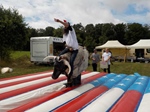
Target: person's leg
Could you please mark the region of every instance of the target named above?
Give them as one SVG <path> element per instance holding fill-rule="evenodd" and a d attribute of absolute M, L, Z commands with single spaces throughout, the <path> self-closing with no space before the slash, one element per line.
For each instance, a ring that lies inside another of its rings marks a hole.
<path fill-rule="evenodd" d="M 92 63 L 93 71 L 96 71 L 96 63 Z"/>
<path fill-rule="evenodd" d="M 92 63 L 92 66 L 94 72 L 94 63 Z"/>
<path fill-rule="evenodd" d="M 108 73 L 110 73 L 110 65 L 108 65 Z"/>
<path fill-rule="evenodd" d="M 95 71 L 97 71 L 97 64 L 95 62 Z"/>
<path fill-rule="evenodd" d="M 106 69 L 104 67 L 103 71 L 106 72 Z"/>
<path fill-rule="evenodd" d="M 81 83 L 81 74 L 80 74 L 75 78 L 73 78 L 73 84 L 74 86 L 82 84 Z"/>
<path fill-rule="evenodd" d="M 73 64 L 74 66 L 74 61 L 77 55 L 78 51 L 79 50 L 74 50 L 74 52 L 73 50 L 70 58 L 70 61 L 71 71 L 69 75 L 71 78 L 73 71 L 74 67 Z"/>

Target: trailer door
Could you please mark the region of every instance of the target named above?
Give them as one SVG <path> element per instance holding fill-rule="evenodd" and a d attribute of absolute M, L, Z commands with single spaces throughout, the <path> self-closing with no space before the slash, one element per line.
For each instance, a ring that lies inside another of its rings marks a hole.
<path fill-rule="evenodd" d="M 48 52 L 47 48 L 49 47 L 47 45 L 49 44 L 45 41 L 46 42 L 42 41 L 44 42 L 33 42 L 32 44 L 33 46 L 32 51 L 33 49 L 32 56 L 35 57 L 43 57 L 47 56 Z"/>
<path fill-rule="evenodd" d="M 49 55 L 49 46 L 48 48 L 49 42 L 46 40 L 33 40 L 35 39 L 31 40 L 30 48 L 31 54 L 31 62 L 42 62 L 45 57 Z"/>

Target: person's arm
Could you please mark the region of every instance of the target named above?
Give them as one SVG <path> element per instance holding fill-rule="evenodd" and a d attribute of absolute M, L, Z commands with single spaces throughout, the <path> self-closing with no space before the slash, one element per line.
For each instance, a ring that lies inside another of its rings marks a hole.
<path fill-rule="evenodd" d="M 104 61 L 104 57 L 102 53 L 102 61 Z"/>
<path fill-rule="evenodd" d="M 111 53 L 109 53 L 109 56 L 107 60 L 106 59 L 106 63 L 109 59 L 110 61 L 111 55 Z"/>
<path fill-rule="evenodd" d="M 107 63 L 110 58 L 110 55 L 106 61 Z"/>
<path fill-rule="evenodd" d="M 104 61 L 104 57 L 102 57 L 102 61 Z"/>
<path fill-rule="evenodd" d="M 93 59 L 93 52 L 90 57 L 90 59 L 94 60 Z"/>
<path fill-rule="evenodd" d="M 69 26 L 68 22 L 64 22 L 58 19 L 54 18 L 54 21 L 57 22 L 61 23 L 62 24 L 66 27 L 70 27 Z"/>

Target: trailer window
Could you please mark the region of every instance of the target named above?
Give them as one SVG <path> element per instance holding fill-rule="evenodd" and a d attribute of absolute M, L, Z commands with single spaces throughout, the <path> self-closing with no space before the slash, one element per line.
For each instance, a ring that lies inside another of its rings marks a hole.
<path fill-rule="evenodd" d="M 146 49 L 147 53 L 150 53 L 150 49 Z"/>

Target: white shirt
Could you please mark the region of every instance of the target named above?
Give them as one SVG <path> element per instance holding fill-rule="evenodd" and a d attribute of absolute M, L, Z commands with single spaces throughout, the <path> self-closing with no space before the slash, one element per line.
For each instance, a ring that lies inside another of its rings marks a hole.
<path fill-rule="evenodd" d="M 72 32 L 70 29 L 69 32 L 66 36 L 64 33 L 63 37 L 63 41 L 66 41 L 66 44 L 71 47 L 75 50 L 79 49 L 78 48 L 78 43 L 76 35 L 73 27 L 70 28 L 72 28 Z"/>
<path fill-rule="evenodd" d="M 111 64 L 110 61 L 110 59 L 108 60 L 108 58 L 111 57 L 111 53 L 110 52 L 106 53 L 108 52 L 104 52 L 102 56 L 104 59 L 105 62 L 107 59 L 108 61 L 109 66 Z"/>

